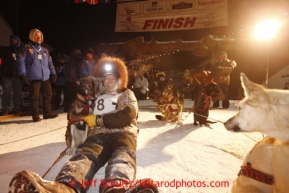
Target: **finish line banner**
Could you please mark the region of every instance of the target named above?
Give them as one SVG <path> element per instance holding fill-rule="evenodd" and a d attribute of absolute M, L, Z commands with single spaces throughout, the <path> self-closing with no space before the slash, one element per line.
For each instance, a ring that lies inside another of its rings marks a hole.
<path fill-rule="evenodd" d="M 115 32 L 142 32 L 165 31 L 185 30 L 216 27 L 228 25 L 228 0 L 159 0 L 157 1 L 146 1 L 123 3 L 118 3 L 117 7 L 116 20 Z"/>

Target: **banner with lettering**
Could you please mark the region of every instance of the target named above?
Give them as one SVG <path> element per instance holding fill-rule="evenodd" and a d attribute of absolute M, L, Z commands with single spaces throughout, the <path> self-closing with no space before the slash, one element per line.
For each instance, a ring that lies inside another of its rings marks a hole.
<path fill-rule="evenodd" d="M 162 0 L 152 1 L 145 1 L 122 3 L 118 3 L 117 7 L 116 20 L 115 32 L 141 32 L 164 31 L 184 30 L 224 26 L 228 25 L 228 0 Z"/>

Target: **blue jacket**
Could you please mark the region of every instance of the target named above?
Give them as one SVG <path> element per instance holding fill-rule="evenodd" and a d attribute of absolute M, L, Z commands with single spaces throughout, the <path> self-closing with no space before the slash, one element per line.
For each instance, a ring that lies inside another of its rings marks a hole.
<path fill-rule="evenodd" d="M 85 59 L 84 61 L 84 65 L 81 66 L 80 69 L 81 67 L 80 72 L 80 78 L 82 78 L 86 76 L 93 76 L 94 68 L 95 64 L 95 60 L 89 61 Z"/>
<path fill-rule="evenodd" d="M 48 50 L 40 45 L 41 44 L 36 44 L 28 43 L 30 44 L 25 44 L 24 48 L 20 51 L 20 54 L 16 61 L 17 63 L 18 71 L 19 75 L 27 75 L 27 77 L 31 80 L 38 80 L 45 81 L 49 79 L 50 78 L 50 74 L 56 74 L 52 59 L 50 55 Z"/>

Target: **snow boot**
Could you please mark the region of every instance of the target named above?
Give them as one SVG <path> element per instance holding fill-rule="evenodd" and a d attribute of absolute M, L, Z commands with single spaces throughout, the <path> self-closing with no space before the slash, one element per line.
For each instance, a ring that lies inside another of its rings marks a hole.
<path fill-rule="evenodd" d="M 9 193 L 21 192 L 26 193 L 76 193 L 76 191 L 62 183 L 52 181 L 48 181 L 43 179 L 37 174 L 33 172 L 27 171 L 22 171 L 18 173 L 12 178 L 12 179 L 9 185 Z"/>
<path fill-rule="evenodd" d="M 15 109 L 14 107 L 14 114 L 17 115 L 21 116 L 22 112 L 21 113 L 21 108 L 20 107 L 16 107 Z"/>
<path fill-rule="evenodd" d="M 9 110 L 7 108 L 3 108 L 2 111 L 2 116 L 5 116 L 9 114 Z"/>
<path fill-rule="evenodd" d="M 39 115 L 34 115 L 32 116 L 33 122 L 37 122 L 41 121 L 41 117 L 40 119 Z"/>
<path fill-rule="evenodd" d="M 49 113 L 44 115 L 43 114 L 43 119 L 50 119 L 58 117 L 58 114 Z"/>

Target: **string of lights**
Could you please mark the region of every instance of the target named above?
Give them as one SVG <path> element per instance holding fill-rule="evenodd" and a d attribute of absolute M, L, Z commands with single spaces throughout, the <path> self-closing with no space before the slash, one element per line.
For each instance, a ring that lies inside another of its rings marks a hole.
<path fill-rule="evenodd" d="M 127 61 L 124 62 L 127 63 L 134 63 L 141 62 L 145 62 L 149 60 L 159 58 L 157 57 L 170 56 L 172 54 L 174 54 L 180 51 L 178 50 L 170 52 L 165 52 L 162 54 L 157 54 L 145 57 L 141 57 L 143 58 Z"/>

